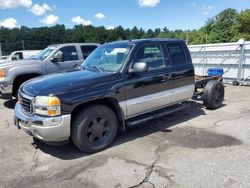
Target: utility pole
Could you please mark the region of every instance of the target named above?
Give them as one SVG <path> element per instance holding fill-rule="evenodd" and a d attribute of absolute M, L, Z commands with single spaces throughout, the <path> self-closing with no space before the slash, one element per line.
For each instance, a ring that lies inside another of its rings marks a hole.
<path fill-rule="evenodd" d="M 2 52 L 1 43 L 0 41 L 0 58 L 2 56 Z"/>
<path fill-rule="evenodd" d="M 24 40 L 22 40 L 22 45 L 24 51 L 25 49 Z"/>

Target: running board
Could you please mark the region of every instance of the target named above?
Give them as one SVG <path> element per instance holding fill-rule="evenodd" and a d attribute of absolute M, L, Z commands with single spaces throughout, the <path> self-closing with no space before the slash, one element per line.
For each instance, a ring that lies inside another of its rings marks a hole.
<path fill-rule="evenodd" d="M 136 117 L 126 120 L 126 125 L 129 127 L 133 127 L 146 122 L 152 120 L 168 115 L 181 110 L 185 109 L 191 105 L 188 103 L 181 103 L 183 104 L 179 104 L 175 105 L 165 108 L 158 110 L 154 112 L 149 113 Z"/>

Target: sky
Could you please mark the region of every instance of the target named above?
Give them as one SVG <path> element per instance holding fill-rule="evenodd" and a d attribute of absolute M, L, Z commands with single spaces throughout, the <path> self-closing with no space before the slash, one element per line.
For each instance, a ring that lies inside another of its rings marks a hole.
<path fill-rule="evenodd" d="M 71 28 L 75 25 L 83 24 L 84 25 L 103 26 L 108 29 L 112 29 L 120 25 L 126 28 L 131 28 L 135 26 L 146 30 L 149 29 L 162 28 L 166 27 L 172 30 L 178 29 L 187 30 L 198 29 L 205 24 L 208 18 L 212 18 L 213 17 L 226 8 L 233 8 L 239 11 L 250 8 L 250 0 L 38 0 L 0 0 L 0 26 L 9 28 L 13 28 L 23 26 L 31 27 L 52 26 L 56 24 L 64 24 L 67 28 Z"/>

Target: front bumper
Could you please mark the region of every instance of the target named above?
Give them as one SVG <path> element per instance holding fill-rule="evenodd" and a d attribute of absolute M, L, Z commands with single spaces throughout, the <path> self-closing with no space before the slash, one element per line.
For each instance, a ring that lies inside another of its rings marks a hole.
<path fill-rule="evenodd" d="M 40 140 L 50 142 L 59 142 L 64 141 L 69 139 L 70 135 L 70 127 L 71 115 L 64 115 L 57 117 L 44 117 L 36 115 L 29 116 L 25 114 L 21 105 L 18 101 L 15 106 L 15 125 L 19 128 L 20 128 L 30 135 Z"/>
<path fill-rule="evenodd" d="M 11 85 L 4 83 L 0 83 L 0 94 L 3 94 L 12 93 L 12 85 Z"/>

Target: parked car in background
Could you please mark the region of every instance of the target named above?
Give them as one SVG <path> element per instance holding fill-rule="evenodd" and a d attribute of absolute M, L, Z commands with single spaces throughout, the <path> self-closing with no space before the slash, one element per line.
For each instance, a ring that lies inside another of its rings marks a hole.
<path fill-rule="evenodd" d="M 7 59 L 8 56 L 2 56 L 1 55 L 0 60 L 4 60 Z"/>
<path fill-rule="evenodd" d="M 104 149 L 110 146 L 116 137 L 118 130 L 125 131 L 127 127 L 132 127 L 139 124 L 174 112 L 186 108 L 188 105 L 187 101 L 193 97 L 197 97 L 202 98 L 206 107 L 210 109 L 215 109 L 221 107 L 224 97 L 224 89 L 223 84 L 214 77 L 202 77 L 196 80 L 194 73 L 194 69 L 189 51 L 184 41 L 176 39 L 145 39 L 141 40 L 124 41 L 105 44 L 99 47 L 86 59 L 78 70 L 65 73 L 53 74 L 46 76 L 32 79 L 23 84 L 19 90 L 19 99 L 15 107 L 15 124 L 34 137 L 45 142 L 59 142 L 67 140 L 72 140 L 75 145 L 84 152 L 96 152 Z"/>
<path fill-rule="evenodd" d="M 8 61 L 0 64 L 0 93 L 12 93 L 13 97 L 17 97 L 17 92 L 21 84 L 30 79 L 39 76 L 68 70 L 72 70 L 81 65 L 82 63 L 94 49 L 96 49 L 99 44 L 93 43 L 69 43 L 65 44 L 50 45 L 38 54 L 34 56 L 30 59 L 25 60 L 21 60 L 13 62 Z"/>
<path fill-rule="evenodd" d="M 28 59 L 36 55 L 40 52 L 42 51 L 40 50 L 26 50 L 22 51 L 15 51 L 13 52 L 8 56 L 4 59 L 1 59 L 0 62 L 1 63 L 8 61 L 16 61 L 26 59 Z"/>

